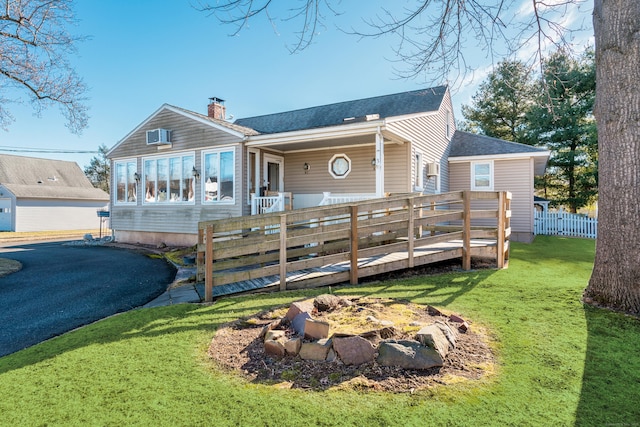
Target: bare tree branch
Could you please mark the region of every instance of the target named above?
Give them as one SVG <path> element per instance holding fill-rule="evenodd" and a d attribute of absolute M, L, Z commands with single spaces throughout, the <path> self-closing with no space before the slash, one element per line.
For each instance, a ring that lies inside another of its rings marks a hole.
<path fill-rule="evenodd" d="M 362 17 L 364 29 L 352 28 L 343 32 L 365 38 L 396 37 L 395 60 L 400 66 L 396 70 L 399 76 L 405 78 L 414 78 L 427 74 L 438 80 L 447 80 L 453 85 L 475 69 L 465 56 L 470 48 L 479 49 L 494 62 L 494 57 L 515 56 L 532 63 L 542 63 L 544 55 L 551 48 L 570 45 L 567 35 L 571 32 L 561 19 L 587 0 L 531 0 L 522 7 L 519 0 L 417 0 L 407 6 L 394 4 L 383 8 L 371 18 Z M 270 0 L 220 0 L 212 4 L 201 4 L 200 9 L 214 15 L 223 23 L 237 25 L 234 34 L 238 34 L 247 24 L 248 20 L 264 13 L 275 28 L 277 19 L 298 22 L 297 44 L 289 50 L 293 53 L 306 49 L 313 41 L 318 26 L 324 25 L 326 12 L 338 15 L 333 4 L 339 2 L 328 0 L 298 0 L 293 7 L 283 12 L 275 9 L 276 5 Z M 531 50 L 532 43 L 536 48 Z"/>
<path fill-rule="evenodd" d="M 13 119 L 5 105 L 20 100 L 10 99 L 5 95 L 10 91 L 25 92 L 37 115 L 44 109 L 54 105 L 58 106 L 67 121 L 67 126 L 73 133 L 78 133 L 86 127 L 88 119 L 87 108 L 84 104 L 86 88 L 69 63 L 66 56 L 75 53 L 75 44 L 83 39 L 67 33 L 67 27 L 75 22 L 71 8 L 72 0 L 3 0 L 0 9 L 0 127 L 6 129 Z"/>

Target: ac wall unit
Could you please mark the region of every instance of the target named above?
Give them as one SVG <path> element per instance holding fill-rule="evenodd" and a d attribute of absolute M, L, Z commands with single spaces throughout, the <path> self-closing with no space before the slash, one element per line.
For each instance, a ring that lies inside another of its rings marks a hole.
<path fill-rule="evenodd" d="M 435 176 L 439 175 L 439 171 L 440 165 L 438 162 L 427 163 L 427 175 L 430 176 Z"/>
<path fill-rule="evenodd" d="M 164 129 L 156 129 L 154 130 L 150 130 L 146 132 L 146 141 L 147 145 L 164 145 L 171 144 L 171 131 Z"/>

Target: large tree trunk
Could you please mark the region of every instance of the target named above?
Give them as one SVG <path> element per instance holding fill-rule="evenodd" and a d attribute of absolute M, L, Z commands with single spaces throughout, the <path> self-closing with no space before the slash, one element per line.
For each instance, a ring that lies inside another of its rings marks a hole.
<path fill-rule="evenodd" d="M 612 308 L 640 315 L 640 0 L 595 0 L 594 23 L 596 50 L 596 102 L 595 113 L 598 129 L 599 157 L 599 203 L 598 234 L 594 269 L 584 296 Z"/>

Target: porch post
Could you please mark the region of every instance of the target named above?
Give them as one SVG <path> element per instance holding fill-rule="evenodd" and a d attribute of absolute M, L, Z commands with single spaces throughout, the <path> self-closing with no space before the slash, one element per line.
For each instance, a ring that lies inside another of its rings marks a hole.
<path fill-rule="evenodd" d="M 376 184 L 376 197 L 384 197 L 384 140 L 383 136 L 379 127 L 378 128 L 376 134 L 375 154 L 375 158 L 376 166 L 375 164 Z"/>

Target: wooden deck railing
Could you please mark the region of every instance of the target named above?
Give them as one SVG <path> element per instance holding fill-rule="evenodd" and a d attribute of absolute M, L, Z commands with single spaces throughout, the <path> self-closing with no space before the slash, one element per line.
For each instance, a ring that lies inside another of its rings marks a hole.
<path fill-rule="evenodd" d="M 314 287 L 346 282 L 357 284 L 359 278 L 454 258 L 462 258 L 463 269 L 470 269 L 472 256 L 495 256 L 497 268 L 503 268 L 508 258 L 510 227 L 510 192 L 480 192 L 464 191 L 433 195 L 407 194 L 349 203 L 203 222 L 199 223 L 199 237 L 197 261 L 197 280 L 205 282 L 205 301 L 213 300 L 213 287 L 274 276 L 279 277 L 278 290 Z M 322 269 L 334 265 L 333 273 L 314 273 L 314 269 Z M 372 261 L 393 254 L 403 254 L 382 262 Z M 478 220 L 482 225 L 474 225 Z"/>

